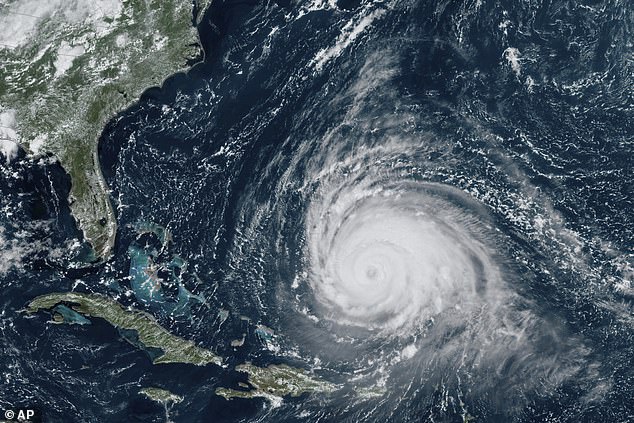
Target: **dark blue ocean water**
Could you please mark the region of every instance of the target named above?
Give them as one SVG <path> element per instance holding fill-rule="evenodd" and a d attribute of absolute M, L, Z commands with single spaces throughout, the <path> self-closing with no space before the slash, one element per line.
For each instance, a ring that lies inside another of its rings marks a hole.
<path fill-rule="evenodd" d="M 85 247 L 67 206 L 70 179 L 53 160 L 21 157 L 0 165 L 0 277 L 3 289 L 0 326 L 2 337 L 0 400 L 3 407 L 35 406 L 47 422 L 99 422 L 166 421 L 166 410 L 137 393 L 144 386 L 159 386 L 185 397 L 167 411 L 172 422 L 279 421 L 463 421 L 466 413 L 481 422 L 534 422 L 627 421 L 633 418 L 634 299 L 634 188 L 633 9 L 626 1 L 465 1 L 296 3 L 216 2 L 207 12 L 199 29 L 206 60 L 146 91 L 137 104 L 110 120 L 100 138 L 99 155 L 119 225 L 113 258 L 105 264 L 84 264 Z M 505 358 L 488 365 L 485 333 L 465 340 L 466 327 L 454 328 L 437 337 L 431 330 L 414 360 L 389 367 L 384 397 L 360 401 L 351 386 L 331 396 L 303 395 L 274 408 L 264 399 L 227 401 L 213 394 L 216 388 L 247 380 L 230 368 L 248 359 L 258 364 L 287 363 L 305 368 L 316 367 L 320 377 L 345 384 L 356 371 L 379 375 L 380 362 L 364 368 L 366 355 L 386 360 L 400 343 L 389 338 L 363 338 L 323 319 L 312 326 L 301 307 L 319 313 L 309 286 L 293 282 L 305 272 L 306 227 L 311 200 L 326 178 L 313 172 L 321 165 L 327 174 L 333 144 L 343 156 L 385 145 L 383 152 L 367 155 L 390 180 L 407 171 L 407 180 L 441 183 L 458 188 L 487 209 L 500 256 L 504 256 L 512 319 L 531 319 L 521 337 L 527 353 L 502 345 L 494 350 Z M 126 335 L 97 318 L 88 325 L 53 325 L 45 312 L 28 318 L 20 311 L 31 298 L 44 293 L 70 290 L 102 293 L 153 314 L 164 327 L 226 357 L 229 366 L 152 365 L 148 354 L 125 341 Z M 143 290 L 141 271 L 151 259 L 163 281 L 160 299 Z M 463 366 L 456 367 L 452 357 L 425 360 L 454 342 L 463 351 Z M 332 332 L 354 340 L 348 345 L 334 343 Z M 237 349 L 229 343 L 245 334 L 246 343 Z M 267 339 L 259 324 L 274 330 L 276 336 Z"/>

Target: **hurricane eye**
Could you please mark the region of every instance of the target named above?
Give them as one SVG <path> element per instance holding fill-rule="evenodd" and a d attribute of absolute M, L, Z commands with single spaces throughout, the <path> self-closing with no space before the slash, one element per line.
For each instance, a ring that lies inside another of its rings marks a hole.
<path fill-rule="evenodd" d="M 452 201 L 447 199 L 465 196 L 453 188 L 438 185 L 403 182 L 392 186 L 387 185 L 377 192 L 375 188 L 366 190 L 362 185 L 350 185 L 345 193 L 332 194 L 312 203 L 306 229 L 307 249 L 311 266 L 310 284 L 317 304 L 325 310 L 325 315 L 340 324 L 389 331 L 391 335 L 408 336 L 424 321 L 463 304 L 478 304 L 485 300 L 481 294 L 487 284 L 499 282 L 497 265 L 470 223 L 478 217 L 463 206 L 466 200 Z"/>
<path fill-rule="evenodd" d="M 376 267 L 371 265 L 367 267 L 366 272 L 366 276 L 370 279 L 376 279 L 378 274 L 378 271 Z"/>

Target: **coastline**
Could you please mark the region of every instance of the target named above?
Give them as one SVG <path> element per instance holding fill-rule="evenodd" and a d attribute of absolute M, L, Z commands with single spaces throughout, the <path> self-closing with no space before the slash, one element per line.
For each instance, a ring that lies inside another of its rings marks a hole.
<path fill-rule="evenodd" d="M 0 85 L 0 112 L 8 112 L 15 116 L 15 141 L 34 159 L 52 153 L 70 176 L 72 184 L 68 199 L 72 214 L 85 239 L 92 247 L 94 256 L 86 260 L 93 265 L 106 261 L 111 257 L 117 232 L 116 215 L 101 167 L 98 153 L 99 139 L 107 123 L 139 100 L 144 92 L 152 87 L 161 87 L 172 75 L 188 71 L 206 59 L 198 27 L 211 4 L 211 0 L 201 0 L 185 4 L 175 0 L 160 3 L 155 0 L 148 9 L 138 0 L 121 0 L 116 8 L 95 14 L 88 2 L 78 3 L 74 9 L 46 10 L 44 6 L 34 3 L 40 12 L 26 18 L 19 14 L 30 4 L 15 2 L 7 5 L 1 20 L 33 27 L 22 44 L 0 47 L 0 58 L 9 64 L 0 74 L 7 83 Z M 75 16 L 67 16 L 70 12 L 87 15 L 81 20 Z"/>

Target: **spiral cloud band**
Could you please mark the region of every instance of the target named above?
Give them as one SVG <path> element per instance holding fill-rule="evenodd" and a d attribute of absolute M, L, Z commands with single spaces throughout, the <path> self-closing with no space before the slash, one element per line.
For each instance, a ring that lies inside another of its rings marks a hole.
<path fill-rule="evenodd" d="M 326 308 L 337 322 L 373 329 L 386 329 L 394 332 L 406 328 L 451 309 L 461 309 L 480 303 L 486 295 L 488 283 L 496 283 L 499 278 L 498 271 L 485 247 L 474 235 L 474 218 L 465 206 L 463 195 L 454 189 L 436 184 L 411 182 L 379 187 L 365 186 L 357 182 L 354 187 L 342 187 L 313 205 L 308 219 L 307 234 L 312 275 L 310 282 L 318 302 Z"/>

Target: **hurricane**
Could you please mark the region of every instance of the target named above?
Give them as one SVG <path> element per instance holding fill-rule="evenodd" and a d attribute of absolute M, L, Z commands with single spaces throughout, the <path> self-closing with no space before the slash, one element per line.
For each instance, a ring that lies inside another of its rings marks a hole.
<path fill-rule="evenodd" d="M 87 248 L 67 205 L 72 182 L 52 157 L 37 161 L 22 154 L 0 163 L 3 210 L 16 209 L 0 219 L 0 257 L 9 257 L 0 269 L 9 279 L 6 308 L 20 311 L 0 315 L 11 368 L 20 374 L 7 381 L 7 389 L 27 393 L 41 404 L 55 397 L 57 406 L 41 406 L 55 421 L 430 422 L 547 422 L 625 421 L 633 415 L 634 293 L 632 174 L 634 108 L 631 51 L 632 11 L 625 2 L 544 2 L 343 0 L 252 3 L 224 1 L 212 4 L 199 24 L 203 61 L 145 91 L 138 101 L 106 123 L 96 152 L 118 225 L 112 256 L 103 262 L 79 263 Z M 135 333 L 128 321 L 67 301 L 30 312 L 33 298 L 59 291 L 107 302 L 158 331 L 156 336 Z M 214 359 L 177 361 L 183 346 L 161 356 L 160 339 L 191 342 Z M 170 392 L 169 402 L 154 404 L 138 392 L 150 386 Z"/>
<path fill-rule="evenodd" d="M 384 52 L 370 54 L 349 83 L 329 99 L 331 106 L 328 110 L 309 104 L 299 116 L 299 122 L 275 155 L 262 164 L 264 177 L 246 184 L 241 198 L 236 235 L 229 257 L 232 276 L 260 282 L 249 284 L 255 307 L 271 319 L 284 335 L 288 355 L 310 360 L 354 392 L 343 416 L 350 418 L 378 418 L 367 410 L 385 407 L 397 415 L 407 408 L 405 398 L 448 396 L 446 407 L 465 417 L 475 412 L 458 399 L 468 391 L 480 398 L 479 406 L 514 414 L 531 402 L 529 392 L 555 392 L 572 379 L 588 388 L 597 371 L 584 344 L 526 294 L 527 280 L 536 277 L 526 259 L 532 252 L 520 253 L 521 240 L 505 235 L 506 217 L 493 213 L 476 193 L 457 183 L 456 156 L 438 153 L 453 147 L 443 134 L 426 128 L 430 116 L 416 112 L 422 105 L 398 95 L 399 53 L 387 46 Z M 506 182 L 527 184 L 522 174 L 512 175 L 520 180 Z M 464 381 L 478 379 L 477 387 Z"/>
<path fill-rule="evenodd" d="M 310 246 L 311 285 L 318 300 L 348 323 L 392 330 L 418 323 L 425 318 L 431 318 L 449 308 L 459 309 L 485 295 L 488 284 L 499 283 L 498 271 L 481 243 L 475 239 L 468 224 L 475 219 L 448 200 L 459 194 L 443 187 L 431 185 L 391 187 L 359 187 L 360 183 L 356 182 L 357 186 L 329 195 L 319 209 L 312 211 L 307 223 L 307 242 Z"/>

